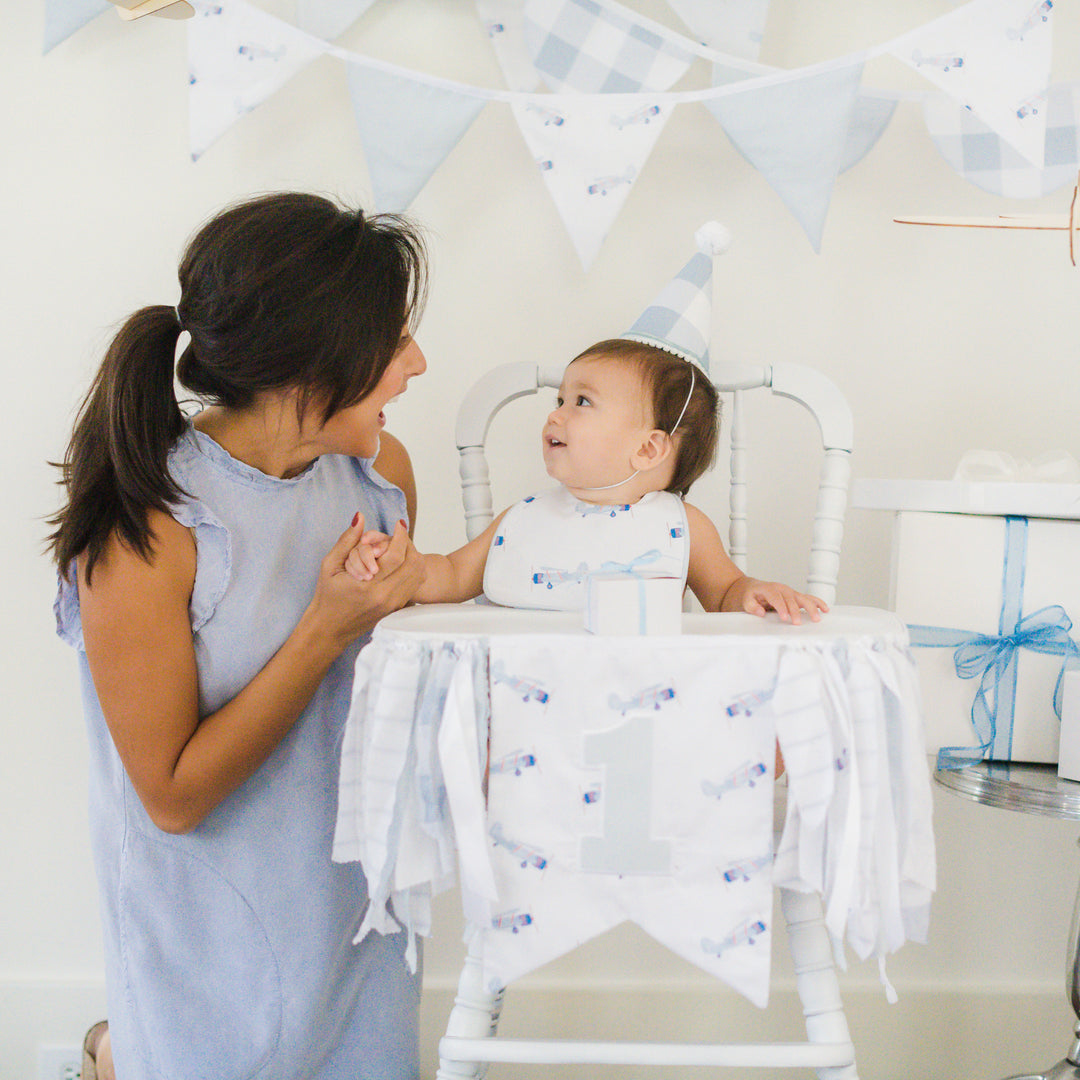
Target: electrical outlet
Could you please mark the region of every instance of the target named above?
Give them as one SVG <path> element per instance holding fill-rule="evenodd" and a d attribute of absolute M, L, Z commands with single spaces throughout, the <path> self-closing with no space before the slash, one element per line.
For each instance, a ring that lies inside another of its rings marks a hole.
<path fill-rule="evenodd" d="M 79 1080 L 81 1074 L 82 1054 L 81 1046 L 73 1045 L 40 1045 L 38 1049 L 38 1080 Z"/>

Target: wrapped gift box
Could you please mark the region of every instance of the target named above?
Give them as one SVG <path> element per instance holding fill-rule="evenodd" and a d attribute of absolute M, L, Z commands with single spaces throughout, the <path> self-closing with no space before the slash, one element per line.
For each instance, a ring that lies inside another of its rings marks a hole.
<path fill-rule="evenodd" d="M 681 633 L 681 623 L 683 586 L 680 578 L 645 572 L 591 573 L 588 578 L 585 611 L 585 630 L 598 635 L 677 635 Z"/>
<path fill-rule="evenodd" d="M 924 696 L 928 748 L 947 748 L 941 764 L 961 764 L 974 758 L 1039 762 L 1058 761 L 1060 725 L 1054 702 L 1065 659 L 1074 665 L 1079 655 L 1070 621 L 1080 618 L 1080 484 L 864 481 L 854 487 L 853 505 L 895 510 L 890 604 L 910 628 Z"/>

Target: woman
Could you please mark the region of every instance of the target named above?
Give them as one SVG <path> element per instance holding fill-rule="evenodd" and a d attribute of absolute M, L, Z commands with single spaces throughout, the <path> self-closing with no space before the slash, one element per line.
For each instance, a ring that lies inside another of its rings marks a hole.
<path fill-rule="evenodd" d="M 91 828 L 104 923 L 111 1051 L 119 1078 L 408 1078 L 417 1075 L 416 1020 L 419 986 L 403 960 L 404 935 L 351 943 L 367 894 L 359 865 L 331 863 L 338 757 L 356 653 L 379 618 L 407 603 L 423 579 L 422 565 L 406 530 L 416 511 L 411 465 L 402 445 L 383 432 L 383 407 L 427 366 L 411 334 L 424 304 L 425 254 L 418 233 L 400 218 L 368 218 L 315 195 L 286 193 L 259 197 L 226 210 L 195 234 L 180 265 L 181 303 L 143 308 L 116 335 L 78 417 L 63 466 L 68 498 L 50 541 L 62 577 L 57 605 L 59 633 L 78 648 L 91 757 Z M 365 527 L 391 533 L 394 539 L 373 580 L 360 583 L 343 566 Z M 208 404 L 188 423 L 174 395 L 174 379 Z M 182 330 L 191 336 L 174 370 L 174 354 Z"/>

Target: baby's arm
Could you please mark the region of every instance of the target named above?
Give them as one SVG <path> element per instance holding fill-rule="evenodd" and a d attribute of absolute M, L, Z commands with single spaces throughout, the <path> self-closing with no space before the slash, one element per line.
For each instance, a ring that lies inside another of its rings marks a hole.
<path fill-rule="evenodd" d="M 466 601 L 481 594 L 487 555 L 493 537 L 504 515 L 500 514 L 483 533 L 449 555 L 421 554 L 425 571 L 425 580 L 412 599 L 417 603 L 449 603 Z M 362 581 L 372 574 L 389 538 L 379 533 L 370 532 L 363 535 L 360 542 L 350 553 L 345 566 L 351 573 Z"/>
<path fill-rule="evenodd" d="M 727 554 L 714 524 L 704 513 L 689 504 L 685 504 L 689 528 L 690 546 L 688 584 L 706 611 L 743 611 L 760 616 L 773 609 L 784 622 L 801 623 L 801 613 L 804 609 L 812 621 L 819 621 L 821 613 L 828 610 L 828 605 L 817 597 L 801 593 L 782 583 L 761 581 L 747 576 L 738 569 Z"/>

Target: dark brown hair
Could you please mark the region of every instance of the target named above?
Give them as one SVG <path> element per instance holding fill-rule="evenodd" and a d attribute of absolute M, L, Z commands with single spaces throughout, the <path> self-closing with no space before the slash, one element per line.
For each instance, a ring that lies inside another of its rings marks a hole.
<path fill-rule="evenodd" d="M 652 426 L 670 433 L 674 430 L 675 466 L 667 490 L 685 497 L 693 483 L 711 467 L 715 460 L 719 434 L 719 396 L 711 381 L 699 368 L 694 371 L 690 362 L 657 346 L 620 338 L 601 341 L 589 347 L 574 359 L 611 359 L 636 364 L 644 388 L 651 394 Z"/>
<path fill-rule="evenodd" d="M 175 380 L 204 401 L 229 408 L 246 408 L 263 391 L 298 388 L 298 408 L 319 407 L 324 419 L 370 394 L 394 356 L 404 325 L 418 322 L 427 286 L 424 241 L 411 223 L 392 215 L 369 217 L 314 194 L 284 192 L 259 196 L 229 207 L 206 223 L 190 240 L 179 267 L 181 298 L 176 308 L 161 305 L 142 308 L 127 319 L 114 337 L 77 417 L 61 468 L 68 503 L 53 517 L 49 546 L 61 572 L 67 574 L 72 559 L 86 551 L 88 580 L 112 533 L 146 559 L 152 552 L 147 510 L 166 510 L 184 494 L 169 474 L 166 456 L 186 424 L 174 393 L 174 357 L 180 332 L 188 331 L 191 339 L 175 366 Z"/>

